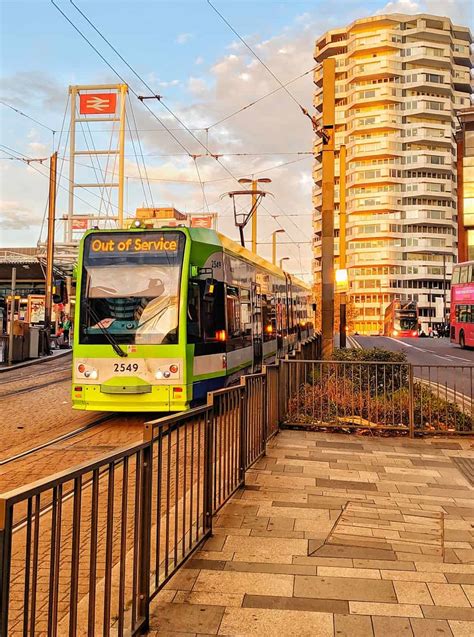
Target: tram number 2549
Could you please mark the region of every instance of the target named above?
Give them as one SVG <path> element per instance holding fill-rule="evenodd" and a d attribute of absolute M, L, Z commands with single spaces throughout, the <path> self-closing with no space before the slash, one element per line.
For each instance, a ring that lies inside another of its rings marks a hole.
<path fill-rule="evenodd" d="M 114 363 L 114 372 L 137 372 L 140 366 L 136 363 L 131 363 L 127 364 L 123 363 Z"/>

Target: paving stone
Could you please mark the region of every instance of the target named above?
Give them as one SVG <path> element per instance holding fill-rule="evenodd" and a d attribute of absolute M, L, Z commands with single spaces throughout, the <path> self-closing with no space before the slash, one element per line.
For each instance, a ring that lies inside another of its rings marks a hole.
<path fill-rule="evenodd" d="M 447 573 L 445 576 L 448 582 L 451 583 L 470 584 L 474 584 L 474 573 L 471 574 L 467 573 Z"/>
<path fill-rule="evenodd" d="M 293 592 L 293 576 L 284 574 L 252 573 L 247 572 L 213 571 L 206 571 L 202 570 L 198 576 L 193 589 L 195 591 L 201 591 L 263 595 L 292 596 Z"/>
<path fill-rule="evenodd" d="M 436 605 L 441 606 L 466 607 L 470 606 L 469 602 L 460 584 L 452 584 L 430 583 L 428 586 L 432 597 Z"/>
<path fill-rule="evenodd" d="M 150 631 L 156 630 L 160 636 L 165 632 L 181 632 L 194 634 L 198 631 L 203 633 L 216 634 L 221 623 L 224 613 L 224 607 L 219 606 L 183 604 L 159 604 L 153 605 L 150 617 Z"/>
<path fill-rule="evenodd" d="M 243 602 L 243 607 L 248 608 L 262 608 L 286 610 L 319 612 L 336 613 L 347 613 L 349 609 L 348 601 L 339 600 L 317 599 L 297 597 L 283 597 L 259 595 L 245 595 Z"/>
<path fill-rule="evenodd" d="M 394 581 L 394 585 L 397 597 L 399 603 L 426 604 L 434 604 L 426 583 L 422 582 Z"/>
<path fill-rule="evenodd" d="M 318 598 L 382 602 L 396 602 L 396 596 L 392 583 L 376 580 L 371 580 L 359 578 L 352 578 L 301 576 L 295 576 L 294 596 Z"/>
<path fill-rule="evenodd" d="M 241 607 L 244 599 L 244 593 L 238 594 L 227 593 L 225 594 L 221 592 L 217 593 L 198 591 L 178 591 L 173 599 L 173 603 L 203 605 L 212 605 L 230 607 Z"/>
<path fill-rule="evenodd" d="M 411 618 L 410 621 L 413 631 L 414 637 L 452 637 L 453 634 L 446 620 L 423 619 L 417 618 Z"/>
<path fill-rule="evenodd" d="M 277 573 L 295 575 L 316 575 L 317 565 L 311 565 L 284 564 L 278 563 L 263 563 L 240 561 L 230 561 L 225 564 L 225 571 L 246 572 L 269 573 Z"/>
<path fill-rule="evenodd" d="M 334 625 L 336 637 L 373 637 L 372 622 L 370 617 L 353 615 L 340 615 L 336 614 L 334 617 Z"/>
<path fill-rule="evenodd" d="M 450 620 L 449 625 L 454 637 L 472 637 L 472 625 L 473 627 L 472 621 L 468 621 Z"/>
<path fill-rule="evenodd" d="M 404 562 L 396 561 L 398 562 L 382 560 L 358 559 L 354 559 L 354 567 L 363 568 L 372 568 L 381 570 L 385 570 L 390 569 L 390 570 L 411 571 L 415 571 L 414 563 L 410 561 Z M 444 581 L 443 579 L 438 581 Z"/>
<path fill-rule="evenodd" d="M 429 618 L 438 619 L 457 620 L 474 622 L 474 609 L 470 608 L 463 608 L 447 606 L 439 606 L 435 605 L 433 606 L 423 606 L 421 607 L 424 617 Z"/>
<path fill-rule="evenodd" d="M 413 637 L 413 634 L 409 619 L 402 617 L 394 617 L 374 616 L 372 619 L 373 628 L 375 637 L 387 637 L 387 635 L 395 635 L 398 637 Z"/>
<path fill-rule="evenodd" d="M 377 488 L 375 484 L 366 482 L 346 481 L 342 480 L 336 480 L 321 478 L 316 478 L 316 486 L 330 487 L 336 489 L 343 489 L 365 491 L 377 491 Z"/>
<path fill-rule="evenodd" d="M 419 605 L 409 604 L 398 604 L 366 602 L 350 601 L 349 604 L 351 613 L 356 614 L 377 616 L 398 617 L 423 617 L 422 610 Z"/>
<path fill-rule="evenodd" d="M 353 546 L 342 546 L 326 544 L 314 551 L 314 555 L 320 557 L 346 557 L 350 558 L 390 560 L 396 561 L 397 557 L 394 551 L 387 551 L 379 549 Z M 310 554 L 313 554 L 311 547 L 311 541 L 310 539 L 308 550 Z"/>
<path fill-rule="evenodd" d="M 245 635 L 251 637 L 267 637 L 271 635 L 297 635 L 301 637 L 333 637 L 333 615 L 329 613 L 275 610 L 247 608 L 235 609 L 231 608 L 226 610 L 219 629 L 219 635 Z M 291 633 L 288 633 L 290 627 Z"/>
<path fill-rule="evenodd" d="M 369 569 L 326 566 L 317 566 L 317 575 L 320 576 L 347 577 L 359 578 L 374 579 L 381 579 L 380 571 L 375 569 Z"/>
<path fill-rule="evenodd" d="M 420 582 L 431 582 L 446 583 L 446 579 L 444 573 L 431 573 L 412 571 L 383 570 L 381 572 L 382 579 L 395 581 Z"/>

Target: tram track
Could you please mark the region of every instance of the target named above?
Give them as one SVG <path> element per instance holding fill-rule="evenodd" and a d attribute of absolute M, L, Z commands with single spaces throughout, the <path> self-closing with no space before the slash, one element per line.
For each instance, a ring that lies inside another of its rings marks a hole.
<path fill-rule="evenodd" d="M 97 426 L 114 418 L 116 414 L 107 414 L 99 417 L 95 420 L 84 425 L 72 431 L 40 444 L 36 446 L 4 459 L 0 460 L 0 467 L 20 459 L 21 459 L 39 451 L 41 451 L 49 447 L 75 437 Z"/>
<path fill-rule="evenodd" d="M 25 393 L 34 391 L 45 388 L 58 383 L 70 380 L 70 372 L 68 374 L 59 378 L 50 380 L 50 381 L 33 385 L 27 385 L 27 386 L 4 392 L 0 391 L 0 399 Z"/>

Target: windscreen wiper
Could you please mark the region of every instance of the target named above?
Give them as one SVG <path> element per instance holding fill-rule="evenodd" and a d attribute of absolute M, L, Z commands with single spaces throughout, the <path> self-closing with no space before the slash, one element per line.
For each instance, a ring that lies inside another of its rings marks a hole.
<path fill-rule="evenodd" d="M 90 302 L 85 301 L 86 308 L 90 315 L 106 338 L 109 343 L 117 354 L 121 357 L 126 357 L 129 355 L 125 352 L 124 352 L 114 337 L 108 331 L 108 330 L 101 325 L 101 320 L 92 308 Z"/>

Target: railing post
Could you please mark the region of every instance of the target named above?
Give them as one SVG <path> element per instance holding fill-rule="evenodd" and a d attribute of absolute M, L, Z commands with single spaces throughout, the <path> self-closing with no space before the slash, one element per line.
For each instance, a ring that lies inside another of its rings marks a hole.
<path fill-rule="evenodd" d="M 212 397 L 208 396 L 208 409 L 206 413 L 205 428 L 205 438 L 204 442 L 205 446 L 204 453 L 205 466 L 204 483 L 203 487 L 204 493 L 205 528 L 209 530 L 212 536 L 213 510 L 213 472 L 214 468 L 213 457 L 213 441 L 217 420 L 215 417 L 215 406 Z"/>
<path fill-rule="evenodd" d="M 413 367 L 411 363 L 408 364 L 409 388 L 409 437 L 413 439 L 415 437 L 414 408 L 414 382 Z"/>
<path fill-rule="evenodd" d="M 266 456 L 266 447 L 268 436 L 268 421 L 267 388 L 267 373 L 262 378 L 262 418 L 262 443 L 263 441 L 262 447 L 263 455 Z"/>
<path fill-rule="evenodd" d="M 247 417 L 248 401 L 246 381 L 244 376 L 242 383 L 240 393 L 240 476 L 241 486 L 245 486 L 246 459 L 247 453 Z"/>
<path fill-rule="evenodd" d="M 0 635 L 8 636 L 8 618 L 9 596 L 11 561 L 11 546 L 12 524 L 12 517 L 11 510 L 4 499 L 0 497 Z"/>
<path fill-rule="evenodd" d="M 141 626 L 141 631 L 148 631 L 149 625 L 150 585 L 151 553 L 151 511 L 152 489 L 152 473 L 153 443 L 151 439 L 148 444 L 142 449 L 141 478 L 140 505 L 139 518 L 139 529 L 138 538 L 139 543 L 138 588 L 138 617 L 144 620 Z M 159 509 L 157 514 L 160 515 Z"/>

